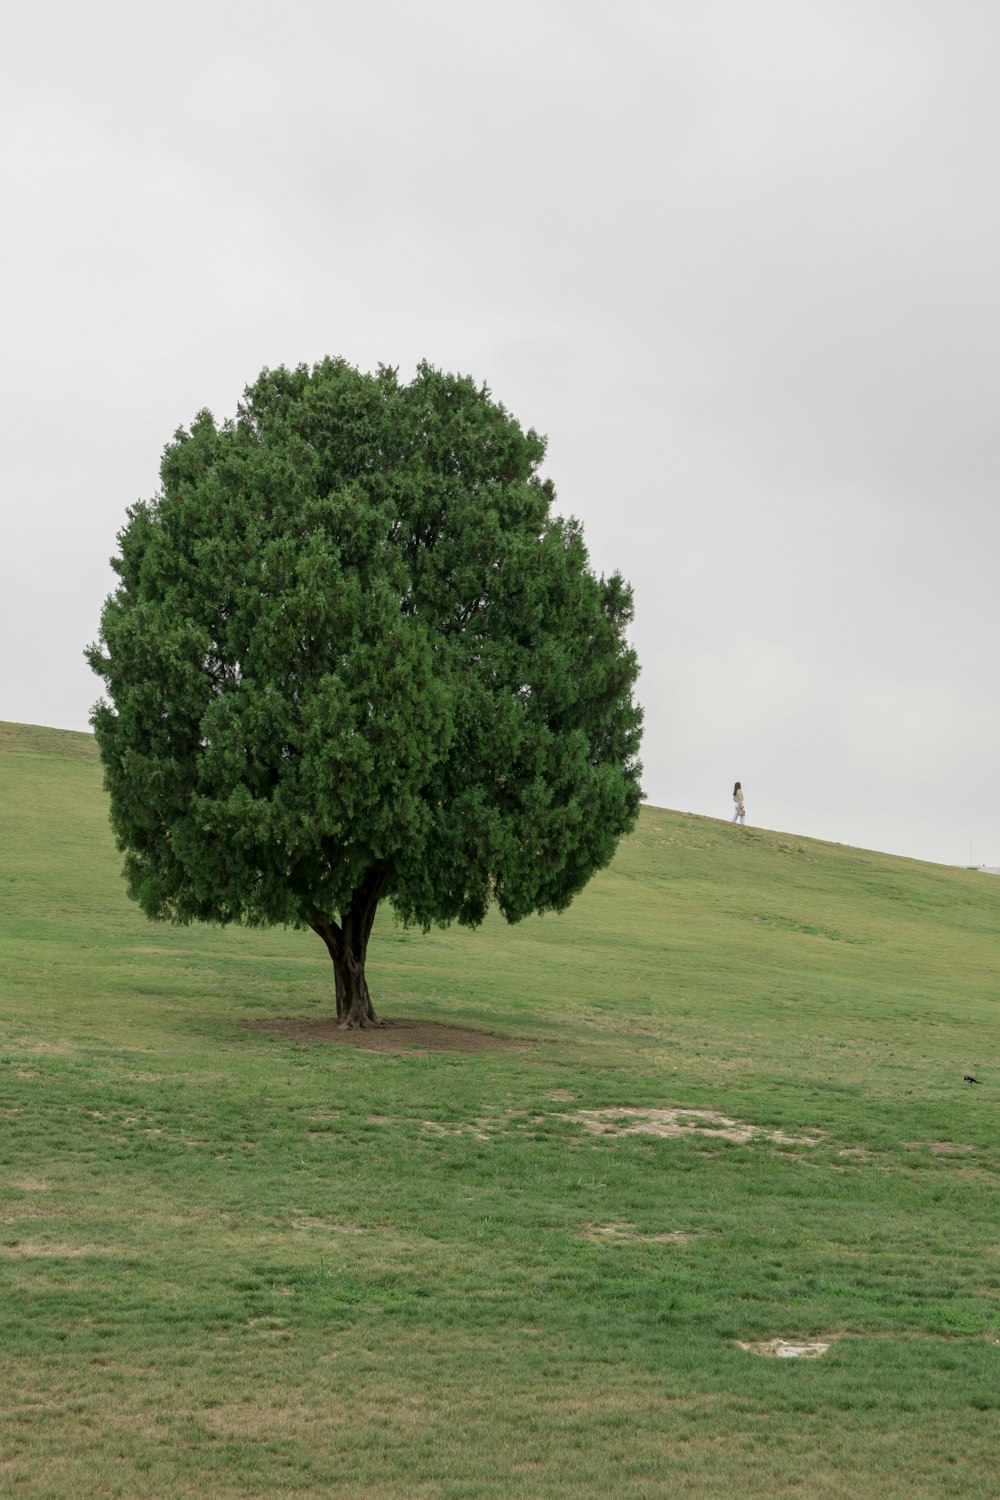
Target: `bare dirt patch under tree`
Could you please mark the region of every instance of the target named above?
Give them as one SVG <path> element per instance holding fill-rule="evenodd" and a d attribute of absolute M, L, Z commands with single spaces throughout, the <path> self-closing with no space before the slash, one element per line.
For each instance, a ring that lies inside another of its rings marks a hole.
<path fill-rule="evenodd" d="M 535 1045 L 531 1041 L 494 1035 L 476 1029 L 408 1018 L 385 1019 L 380 1028 L 344 1029 L 335 1017 L 311 1018 L 291 1018 L 244 1021 L 245 1029 L 289 1038 L 303 1044 L 323 1043 L 351 1046 L 368 1050 L 395 1051 L 417 1049 L 471 1052 L 482 1050 L 496 1050 L 508 1052 L 526 1052 Z"/>

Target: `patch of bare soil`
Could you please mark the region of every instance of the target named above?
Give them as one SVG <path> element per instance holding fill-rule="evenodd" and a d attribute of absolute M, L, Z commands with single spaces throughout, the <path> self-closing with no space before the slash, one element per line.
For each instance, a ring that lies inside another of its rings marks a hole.
<path fill-rule="evenodd" d="M 820 1136 L 790 1136 L 781 1131 L 767 1131 L 760 1127 L 734 1120 L 715 1111 L 699 1109 L 624 1107 L 582 1110 L 565 1117 L 583 1125 L 594 1133 L 615 1136 L 637 1133 L 670 1138 L 696 1133 L 744 1144 L 761 1135 L 779 1144 L 816 1145 Z"/>
<path fill-rule="evenodd" d="M 362 1235 L 367 1232 L 365 1228 L 353 1223 L 327 1221 L 319 1217 L 306 1215 L 299 1215 L 289 1221 L 292 1229 L 301 1232 L 312 1230 L 328 1231 L 334 1233 L 352 1235 Z"/>
<path fill-rule="evenodd" d="M 376 1051 L 397 1052 L 415 1049 L 439 1051 L 473 1052 L 486 1049 L 514 1053 L 530 1051 L 535 1044 L 528 1040 L 503 1037 L 471 1028 L 405 1018 L 384 1020 L 381 1027 L 342 1029 L 334 1018 L 292 1018 L 244 1020 L 243 1029 L 289 1038 L 304 1045 L 317 1043 L 346 1045 Z"/>
<path fill-rule="evenodd" d="M 447 1126 L 439 1122 L 428 1120 L 422 1120 L 420 1124 L 423 1130 L 432 1136 L 460 1136 L 470 1133 L 478 1140 L 485 1141 L 491 1139 L 490 1130 L 496 1123 L 483 1119 L 478 1119 L 469 1124 L 463 1124 Z"/>
<path fill-rule="evenodd" d="M 967 1155 L 976 1151 L 975 1145 L 945 1141 L 922 1142 L 918 1141 L 903 1142 L 905 1149 L 914 1150 L 929 1148 L 934 1155 Z"/>
<path fill-rule="evenodd" d="M 818 1358 L 827 1352 L 830 1346 L 830 1340 L 823 1341 L 817 1340 L 804 1341 L 777 1338 L 769 1340 L 754 1342 L 737 1341 L 739 1347 L 748 1352 L 760 1356 L 778 1358 Z"/>
<path fill-rule="evenodd" d="M 60 1243 L 25 1241 L 19 1241 L 11 1245 L 0 1245 L 0 1257 L 9 1258 L 81 1258 L 96 1255 L 115 1254 L 114 1250 L 108 1247 L 94 1246 L 77 1246 Z"/>
<path fill-rule="evenodd" d="M 591 1223 L 584 1226 L 581 1232 L 581 1237 L 592 1242 L 612 1242 L 678 1244 L 688 1243 L 693 1237 L 690 1233 L 678 1230 L 664 1232 L 653 1234 L 643 1234 L 637 1231 L 633 1225 L 627 1223 L 600 1225 Z"/>

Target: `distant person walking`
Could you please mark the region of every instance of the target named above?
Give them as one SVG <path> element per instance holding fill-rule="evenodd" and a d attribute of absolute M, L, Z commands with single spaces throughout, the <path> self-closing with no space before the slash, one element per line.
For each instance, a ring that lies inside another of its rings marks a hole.
<path fill-rule="evenodd" d="M 731 821 L 743 825 L 745 821 L 745 813 L 744 796 L 741 784 L 738 780 L 734 786 L 733 796 L 734 806 L 734 813 Z"/>

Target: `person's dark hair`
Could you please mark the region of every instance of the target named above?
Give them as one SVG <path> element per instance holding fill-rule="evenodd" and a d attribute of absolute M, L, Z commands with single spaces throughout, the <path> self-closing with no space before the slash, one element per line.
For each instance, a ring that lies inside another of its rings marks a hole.
<path fill-rule="evenodd" d="M 741 790 L 741 783 L 737 780 L 734 785 L 734 789 L 733 796 L 735 797 Z"/>

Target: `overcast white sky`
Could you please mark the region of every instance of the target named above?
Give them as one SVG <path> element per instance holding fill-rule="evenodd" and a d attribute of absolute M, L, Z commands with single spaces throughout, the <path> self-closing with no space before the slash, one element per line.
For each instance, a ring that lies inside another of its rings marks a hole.
<path fill-rule="evenodd" d="M 1000 8 L 991 0 L 504 0 L 314 0 L 67 4 L 13 0 L 0 52 L 3 330 L 0 718 L 82 729 L 100 686 L 81 659 L 114 578 L 107 565 L 127 505 L 156 491 L 162 445 L 204 405 L 225 417 L 263 366 L 342 355 L 363 368 L 395 363 L 406 376 L 420 357 L 484 381 L 520 420 L 546 434 L 560 509 L 581 517 L 597 571 L 619 570 L 634 584 L 648 801 L 728 818 L 733 778 L 744 781 L 750 823 L 957 864 L 1000 864 L 1000 718 L 996 666 L 1000 451 L 1000 199 L 998 195 Z"/>

